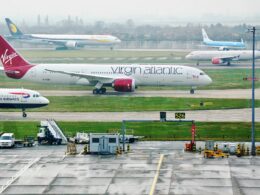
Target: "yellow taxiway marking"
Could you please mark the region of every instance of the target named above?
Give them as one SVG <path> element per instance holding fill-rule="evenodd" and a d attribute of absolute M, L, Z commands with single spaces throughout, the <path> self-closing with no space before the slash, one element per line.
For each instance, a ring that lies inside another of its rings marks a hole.
<path fill-rule="evenodd" d="M 156 174 L 153 181 L 150 191 L 149 195 L 153 195 L 155 190 L 155 188 L 159 175 L 160 170 L 164 156 L 165 155 L 161 154 L 160 157 L 157 167 L 156 172 Z"/>

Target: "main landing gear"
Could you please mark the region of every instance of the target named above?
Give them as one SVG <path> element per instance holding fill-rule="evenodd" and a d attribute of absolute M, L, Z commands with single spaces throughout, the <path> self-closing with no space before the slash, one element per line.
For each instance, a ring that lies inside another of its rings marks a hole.
<path fill-rule="evenodd" d="M 23 114 L 22 115 L 25 119 L 27 116 L 26 111 L 25 113 L 25 109 L 22 109 Z"/>
<path fill-rule="evenodd" d="M 106 92 L 106 88 L 102 88 L 98 89 L 97 88 L 93 89 L 93 94 L 105 94 Z"/>
<path fill-rule="evenodd" d="M 190 94 L 194 94 L 195 93 L 195 89 L 190 89 Z"/>

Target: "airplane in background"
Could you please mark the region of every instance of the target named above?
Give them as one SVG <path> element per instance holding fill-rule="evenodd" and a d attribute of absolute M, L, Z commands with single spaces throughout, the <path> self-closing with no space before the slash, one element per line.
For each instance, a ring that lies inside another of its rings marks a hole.
<path fill-rule="evenodd" d="M 220 49 L 218 50 L 222 50 L 237 49 L 241 49 L 245 48 L 245 45 L 242 38 L 241 41 L 242 42 L 235 42 L 219 41 L 214 41 L 209 38 L 205 30 L 205 29 L 202 28 L 203 43 L 208 46 L 211 47 L 215 47 Z"/>
<path fill-rule="evenodd" d="M 231 65 L 231 62 L 234 61 L 247 60 L 251 60 L 252 58 L 252 50 L 229 50 L 225 51 L 194 51 L 186 55 L 186 59 L 191 60 L 196 60 L 198 66 L 200 61 L 211 61 L 212 64 L 219 65 L 223 64 L 226 65 Z M 256 59 L 260 59 L 260 51 L 255 51 L 255 57 Z"/>
<path fill-rule="evenodd" d="M 31 90 L 27 89 L 15 89 L 5 88 L 1 88 L 0 91 L 0 108 L 16 109 L 22 109 L 23 115 L 23 117 L 26 117 L 27 115 L 25 111 L 28 108 L 36 108 L 45 106 L 49 104 L 49 100 L 46 98 L 42 96 L 36 91 Z"/>
<path fill-rule="evenodd" d="M 137 86 L 151 85 L 154 86 L 190 86 L 191 88 L 190 93 L 194 93 L 194 89 L 198 86 L 202 86 L 210 84 L 212 81 L 210 77 L 201 70 L 192 67 L 176 65 L 140 65 L 136 64 L 130 65 L 121 65 L 123 64 L 115 65 L 105 64 L 101 65 L 91 64 L 42 64 L 34 65 L 24 60 L 2 36 L 0 36 L 0 60 L 3 65 L 2 69 L 8 77 L 15 79 L 23 79 L 31 81 L 52 84 L 66 84 L 70 85 L 77 84 L 95 86 L 93 90 L 93 94 L 102 94 L 106 93 L 106 87 L 112 87 L 115 91 L 122 92 L 133 92 Z"/>
<path fill-rule="evenodd" d="M 5 19 L 11 35 L 4 36 L 9 40 L 14 40 L 28 43 L 37 44 L 50 44 L 59 46 L 55 49 L 72 49 L 81 48 L 87 45 L 99 45 L 108 46 L 112 49 L 114 45 L 120 43 L 121 41 L 120 39 L 114 36 L 110 35 L 77 35 L 55 34 L 23 34 L 19 28 L 8 18 Z"/>

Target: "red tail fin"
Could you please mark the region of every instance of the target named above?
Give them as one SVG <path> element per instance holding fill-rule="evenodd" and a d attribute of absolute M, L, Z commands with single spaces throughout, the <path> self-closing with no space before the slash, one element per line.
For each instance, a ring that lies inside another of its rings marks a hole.
<path fill-rule="evenodd" d="M 18 79 L 22 78 L 25 74 L 33 65 L 32 65 L 25 60 L 24 60 L 22 56 L 20 56 L 10 44 L 1 36 L 0 37 L 0 59 L 2 64 L 3 64 L 6 75 L 12 78 Z"/>

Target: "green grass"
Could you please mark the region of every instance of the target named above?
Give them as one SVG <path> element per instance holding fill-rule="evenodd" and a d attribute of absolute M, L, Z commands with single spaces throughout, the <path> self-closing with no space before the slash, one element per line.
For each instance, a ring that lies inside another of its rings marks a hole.
<path fill-rule="evenodd" d="M 61 51 L 53 50 L 22 50 L 18 52 L 25 57 L 24 58 L 28 59 L 49 58 L 81 58 L 138 58 L 143 57 L 141 58 L 150 57 L 183 57 L 188 54 L 188 52 L 174 51 L 159 51 L 139 50 L 141 51 L 135 50 L 103 50 L 59 50 Z"/>
<path fill-rule="evenodd" d="M 106 112 L 147 111 L 160 111 L 165 110 L 165 111 L 188 110 L 202 110 L 225 109 L 231 109 L 250 108 L 251 104 L 251 100 L 239 99 L 215 99 L 193 98 L 182 98 L 160 97 L 127 97 L 95 96 L 81 96 L 77 97 L 69 96 L 61 96 L 57 97 L 48 97 L 50 104 L 46 107 L 35 109 L 27 110 L 30 111 L 55 112 Z M 255 106 L 260 108 L 260 100 L 255 100 Z M 1 111 L 9 111 L 11 110 L 5 109 L 1 109 Z M 202 101 L 204 105 L 199 105 Z"/>
<path fill-rule="evenodd" d="M 209 69 L 204 71 L 213 79 L 213 83 L 207 86 L 203 87 L 199 87 L 198 89 L 246 89 L 251 88 L 251 82 L 242 80 L 245 77 L 250 77 L 251 73 L 251 70 L 245 69 L 219 69 L 215 70 Z M 38 90 L 48 89 L 49 90 L 92 90 L 94 86 L 87 86 L 65 85 L 56 85 L 42 84 L 25 81 L 12 79 L 8 78 L 4 76 L 0 76 L 0 87 L 21 87 L 33 89 Z M 161 87 L 151 86 L 153 87 L 147 86 L 141 86 L 136 90 L 170 90 L 183 89 L 188 90 L 188 87 Z M 260 69 L 256 69 L 256 77 L 260 79 Z M 256 88 L 260 88 L 260 83 L 258 80 L 256 83 Z"/>
<path fill-rule="evenodd" d="M 250 141 L 251 129 L 251 123 L 239 122 L 223 122 L 225 123 L 217 122 L 196 122 L 196 140 L 207 140 L 238 141 Z M 126 129 L 131 130 L 137 136 L 145 136 L 144 140 L 156 140 L 160 141 L 173 140 L 191 140 L 191 123 L 170 123 L 150 122 L 148 123 L 126 123 Z M 120 132 L 121 130 L 122 123 L 118 122 L 58 122 L 59 125 L 64 132 L 68 136 L 74 136 L 78 132 L 97 132 L 101 133 L 110 132 Z M 14 132 L 17 139 L 22 139 L 26 135 L 32 135 L 36 137 L 37 133 L 37 126 L 40 123 L 27 121 L 25 122 L 7 122 L 0 121 L 0 131 L 7 132 Z M 256 123 L 256 141 L 260 141 L 260 123 Z"/>
<path fill-rule="evenodd" d="M 251 69 L 220 69 L 218 70 L 205 70 L 206 73 L 211 77 L 213 81 L 212 84 L 204 87 L 202 88 L 206 89 L 247 89 L 252 87 L 252 82 L 243 80 L 243 78 L 247 77 L 251 77 Z M 255 77 L 258 78 L 260 78 L 260 69 L 256 69 Z M 255 82 L 256 88 L 259 88 L 260 86 L 260 82 L 258 81 Z"/>
<path fill-rule="evenodd" d="M 113 63 L 182 63 L 184 58 L 189 52 L 175 51 L 156 51 L 150 50 L 152 51 L 146 50 L 147 51 L 142 50 L 138 51 L 134 50 L 112 50 L 114 51 L 106 50 L 76 50 L 60 51 L 50 50 L 40 51 L 42 50 L 26 51 L 24 50 L 20 52 L 31 62 L 36 64 L 43 63 L 108 63 L 106 64 Z M 195 63 L 194 61 L 192 62 L 189 63 Z"/>

